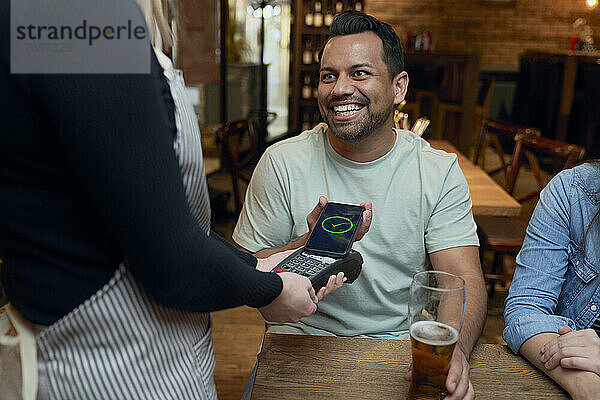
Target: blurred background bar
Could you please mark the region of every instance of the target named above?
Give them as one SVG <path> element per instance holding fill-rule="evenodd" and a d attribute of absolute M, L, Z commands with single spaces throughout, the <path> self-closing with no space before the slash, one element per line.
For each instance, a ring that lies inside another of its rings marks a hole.
<path fill-rule="evenodd" d="M 517 200 L 541 187 L 565 165 L 559 154 L 548 152 L 522 162 L 519 148 L 532 152 L 546 142 L 553 148 L 575 149 L 588 157 L 600 157 L 600 53 L 595 49 L 600 40 L 600 11 L 595 0 L 232 0 L 166 0 L 166 7 L 177 38 L 171 56 L 182 71 L 197 113 L 211 198 L 214 229 L 229 239 L 244 199 L 246 180 L 264 149 L 272 143 L 311 128 L 322 120 L 316 102 L 320 48 L 325 44 L 333 17 L 345 9 L 364 11 L 392 25 L 403 42 L 410 83 L 405 107 L 409 127 L 421 116 L 430 121 L 422 136 L 427 140 L 443 140 L 493 180 Z M 257 311 L 246 307 L 214 313 L 214 342 L 217 361 L 215 377 L 220 399 L 239 399 L 254 364 L 265 326 Z M 522 237 L 501 258 L 496 256 L 493 233 L 480 225 L 480 235 L 490 251 L 482 251 L 482 264 L 487 280 L 490 297 L 487 323 L 480 342 L 501 343 L 503 306 Z M 502 226 L 513 229 L 527 224 L 537 197 L 519 201 L 521 226 L 506 219 Z M 515 132 L 503 136 L 492 126 L 504 126 Z M 0 307 L 5 300 L 0 289 Z"/>

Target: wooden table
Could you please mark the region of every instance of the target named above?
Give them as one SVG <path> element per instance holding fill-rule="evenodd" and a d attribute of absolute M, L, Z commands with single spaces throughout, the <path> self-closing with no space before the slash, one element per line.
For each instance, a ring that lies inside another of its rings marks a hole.
<path fill-rule="evenodd" d="M 252 395 L 252 400 L 304 400 L 309 399 L 380 400 L 405 399 L 409 384 L 402 378 L 411 361 L 410 341 L 386 339 L 365 339 L 334 337 L 294 335 L 265 334 Z M 557 385 L 523 358 L 512 354 L 506 346 L 494 344 L 476 345 L 471 361 L 471 379 L 478 399 L 568 399 L 567 394 Z"/>
<path fill-rule="evenodd" d="M 472 202 L 473 206 L 472 210 L 474 216 L 518 216 L 520 213 L 521 205 L 499 185 L 484 171 L 479 167 L 475 165 L 449 142 L 444 140 L 428 140 L 432 147 L 438 149 L 457 154 L 459 164 L 468 184 L 471 194 Z"/>

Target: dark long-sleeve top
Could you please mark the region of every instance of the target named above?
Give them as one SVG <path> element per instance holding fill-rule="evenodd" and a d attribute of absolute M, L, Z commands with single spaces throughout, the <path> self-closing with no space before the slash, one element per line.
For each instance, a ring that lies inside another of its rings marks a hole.
<path fill-rule="evenodd" d="M 0 3 L 0 251 L 2 284 L 12 304 L 25 318 L 34 323 L 48 325 L 65 315 L 107 283 L 121 262 L 126 259 L 134 277 L 158 303 L 188 311 L 205 312 L 241 305 L 264 306 L 274 300 L 282 291 L 282 281 L 277 275 L 255 271 L 256 259 L 242 255 L 223 241 L 210 238 L 195 223 L 187 203 L 173 146 L 175 131 L 174 108 L 167 83 L 152 50 L 150 74 L 43 75 L 19 75 L 10 73 L 9 0 Z M 115 59 L 115 64 L 128 61 Z"/>

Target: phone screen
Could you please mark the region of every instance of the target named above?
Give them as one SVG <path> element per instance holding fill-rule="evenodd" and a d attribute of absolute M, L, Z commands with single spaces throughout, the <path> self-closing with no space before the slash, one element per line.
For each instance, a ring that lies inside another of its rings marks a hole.
<path fill-rule="evenodd" d="M 361 206 L 328 202 L 321 214 L 306 244 L 306 249 L 331 255 L 338 255 L 343 256 L 350 250 L 357 232 L 362 222 L 362 212 L 366 209 Z"/>

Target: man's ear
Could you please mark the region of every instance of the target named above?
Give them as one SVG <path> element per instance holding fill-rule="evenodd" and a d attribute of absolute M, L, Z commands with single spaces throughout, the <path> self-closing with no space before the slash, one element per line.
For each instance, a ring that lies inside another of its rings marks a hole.
<path fill-rule="evenodd" d="M 409 81 L 408 75 L 405 70 L 394 77 L 393 83 L 395 94 L 394 104 L 399 104 L 403 100 L 404 100 L 406 95 Z"/>

